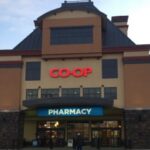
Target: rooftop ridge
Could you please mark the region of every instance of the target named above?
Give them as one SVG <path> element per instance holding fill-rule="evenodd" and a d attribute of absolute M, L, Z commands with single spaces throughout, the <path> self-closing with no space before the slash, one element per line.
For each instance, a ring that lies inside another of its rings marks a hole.
<path fill-rule="evenodd" d="M 65 7 L 76 6 L 80 5 L 78 6 L 93 6 L 93 2 L 90 0 L 79 0 L 67 1 L 65 0 L 63 4 L 62 2 L 62 6 Z"/>
<path fill-rule="evenodd" d="M 91 0 L 77 0 L 69 1 L 65 0 L 64 3 L 84 3 L 91 2 Z"/>

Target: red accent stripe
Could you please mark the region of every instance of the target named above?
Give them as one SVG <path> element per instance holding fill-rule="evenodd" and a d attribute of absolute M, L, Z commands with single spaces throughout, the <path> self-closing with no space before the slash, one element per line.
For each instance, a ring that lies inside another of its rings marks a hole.
<path fill-rule="evenodd" d="M 13 64 L 23 64 L 23 61 L 0 61 L 0 64 L 6 64 L 4 65 Z"/>
<path fill-rule="evenodd" d="M 0 56 L 15 56 L 13 55 L 17 56 L 15 55 L 28 56 L 41 56 L 41 51 L 39 50 L 17 50 L 19 51 L 11 50 L 0 50 Z"/>
<path fill-rule="evenodd" d="M 150 60 L 150 56 L 138 56 L 134 57 L 124 57 L 123 60 L 142 60 L 140 61 L 145 60 Z"/>
<path fill-rule="evenodd" d="M 138 51 L 136 52 L 141 51 L 146 51 L 150 50 L 150 44 L 147 44 L 143 45 L 138 45 L 127 47 L 104 47 L 103 46 L 102 51 L 104 54 L 111 53 L 118 53 L 129 52 L 136 51 L 134 52 Z"/>

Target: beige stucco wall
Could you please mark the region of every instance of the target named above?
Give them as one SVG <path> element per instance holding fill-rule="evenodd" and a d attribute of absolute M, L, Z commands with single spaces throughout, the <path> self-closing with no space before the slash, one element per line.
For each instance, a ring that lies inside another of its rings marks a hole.
<path fill-rule="evenodd" d="M 62 86 L 62 88 L 79 88 L 81 84 L 84 87 L 99 87 L 103 84 L 101 83 L 100 66 L 100 60 L 96 58 L 90 59 L 75 59 L 57 60 L 52 60 L 46 61 L 38 59 L 33 58 L 27 58 L 23 60 L 25 61 L 23 62 L 34 61 L 41 61 L 41 80 L 39 81 L 25 81 L 25 68 L 26 66 L 24 64 L 23 70 L 23 74 L 22 83 L 23 81 L 22 88 L 22 99 L 25 99 L 26 95 L 25 90 L 26 89 L 38 88 L 39 86 L 42 88 L 57 88 L 60 86 Z M 93 72 L 86 77 L 76 78 L 72 76 L 71 76 L 67 78 L 53 78 L 49 76 L 49 72 L 50 68 L 56 68 L 54 67 L 61 68 L 66 68 L 66 67 L 72 70 L 73 68 L 78 67 L 91 67 L 93 68 Z"/>
<path fill-rule="evenodd" d="M 20 99 L 21 93 L 20 95 L 21 89 L 21 68 L 0 68 L 0 110 L 1 110 L 18 111 L 20 108 Z"/>
<path fill-rule="evenodd" d="M 106 87 L 117 87 L 117 98 L 118 99 L 114 100 L 114 106 L 116 107 L 123 108 L 124 106 L 124 85 L 123 80 L 124 82 L 123 69 L 122 56 L 121 54 L 111 55 L 113 54 L 109 54 L 107 55 L 103 55 L 102 59 L 117 59 L 118 61 L 118 78 L 110 79 L 102 79 L 102 84 Z"/>
<path fill-rule="evenodd" d="M 0 66 L 0 111 L 18 111 L 20 108 L 21 85 L 21 75 L 22 71 L 21 68 L 13 67 L 8 67 L 10 64 L 10 66 L 16 63 L 21 61 L 21 56 L 0 56 L 0 64 L 3 66 Z"/>
<path fill-rule="evenodd" d="M 55 15 L 50 16 L 45 19 L 55 19 L 70 18 L 82 18 L 89 17 L 93 17 L 98 16 L 96 14 L 84 11 L 74 10 L 76 11 L 66 11 L 58 13 Z"/>
<path fill-rule="evenodd" d="M 31 141 L 37 137 L 35 137 L 36 135 L 36 122 L 34 121 L 25 121 L 24 126 L 24 137 L 26 141 Z"/>
<path fill-rule="evenodd" d="M 50 55 L 62 55 L 62 58 L 65 54 L 68 55 L 81 54 L 98 53 L 100 54 L 102 50 L 102 45 L 101 41 L 102 41 L 101 37 L 102 33 L 102 22 L 101 17 L 97 16 L 98 17 L 94 17 L 76 18 L 68 18 L 58 19 L 54 19 L 48 20 L 50 19 L 45 19 L 43 20 L 42 29 L 42 58 L 47 57 Z M 56 45 L 54 44 L 50 44 L 51 42 L 51 30 L 49 29 L 56 27 L 78 27 L 80 26 L 93 26 L 93 42 L 91 43 L 73 44 L 60 44 Z"/>
<path fill-rule="evenodd" d="M 124 71 L 125 89 L 125 109 L 149 109 L 150 107 L 150 64 L 148 63 L 145 63 L 141 64 L 126 64 L 124 67 Z"/>
<path fill-rule="evenodd" d="M 0 56 L 0 61 L 21 61 L 22 60 L 21 56 Z"/>
<path fill-rule="evenodd" d="M 123 77 L 122 62 L 121 55 L 112 55 L 114 56 L 109 55 L 105 55 L 101 58 L 106 59 L 108 59 L 113 58 L 118 59 L 118 65 L 119 77 L 116 79 L 102 79 L 101 60 L 101 59 L 94 58 L 88 59 L 70 59 L 60 60 L 62 59 L 56 60 L 49 60 L 45 61 L 40 59 L 41 58 L 24 58 L 23 76 L 22 79 L 22 100 L 26 100 L 26 89 L 34 89 L 39 87 L 44 88 L 57 88 L 60 86 L 63 88 L 80 88 L 81 84 L 84 87 L 100 87 L 103 85 L 106 87 L 117 87 L 118 92 L 117 99 L 116 101 L 115 99 L 115 106 L 118 107 L 122 107 L 124 106 L 123 99 L 124 101 L 123 94 Z M 53 78 L 49 76 L 49 72 L 50 68 L 56 68 L 54 67 L 61 68 L 68 68 L 71 70 L 76 67 L 91 67 L 93 68 L 93 72 L 86 77 L 76 78 L 72 76 L 71 76 L 67 78 Z M 30 61 L 41 61 L 41 80 L 39 81 L 25 81 L 25 62 L 29 62 Z"/>
<path fill-rule="evenodd" d="M 147 50 L 143 51 L 140 51 L 136 52 L 138 51 L 128 52 L 124 52 L 124 57 L 135 57 L 136 55 L 136 57 L 140 56 L 138 57 L 145 56 L 149 56 L 149 51 Z"/>

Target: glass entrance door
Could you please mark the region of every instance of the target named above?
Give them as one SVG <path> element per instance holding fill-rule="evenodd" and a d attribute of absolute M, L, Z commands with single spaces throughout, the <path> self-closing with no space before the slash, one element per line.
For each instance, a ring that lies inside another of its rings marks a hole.
<path fill-rule="evenodd" d="M 115 147 L 120 146 L 121 142 L 120 144 L 121 140 L 121 133 L 120 129 L 100 129 L 96 130 L 98 129 L 93 129 L 92 132 L 92 140 L 93 146 L 96 146 L 97 142 L 97 139 L 99 136 L 100 140 L 100 145 L 103 146 Z"/>
<path fill-rule="evenodd" d="M 116 121 L 101 121 L 103 122 L 93 124 L 92 132 L 91 137 L 92 135 L 92 145 L 95 146 L 97 145 L 97 141 L 99 141 L 96 139 L 100 138 L 100 144 L 101 146 L 116 147 L 121 145 L 121 127 L 120 122 Z"/>
<path fill-rule="evenodd" d="M 68 123 L 67 126 L 67 137 L 68 139 L 72 139 L 75 138 L 78 133 L 80 133 L 83 138 L 84 142 L 84 144 L 86 144 L 90 142 L 90 127 L 89 123 Z"/>
<path fill-rule="evenodd" d="M 65 127 L 64 129 L 63 124 L 61 124 L 57 121 L 40 121 L 42 122 L 38 122 L 37 129 L 37 133 L 36 133 L 38 141 L 38 145 L 43 147 L 48 146 L 48 144 L 49 138 L 53 138 L 52 139 L 54 146 L 64 146 L 65 144 Z"/>

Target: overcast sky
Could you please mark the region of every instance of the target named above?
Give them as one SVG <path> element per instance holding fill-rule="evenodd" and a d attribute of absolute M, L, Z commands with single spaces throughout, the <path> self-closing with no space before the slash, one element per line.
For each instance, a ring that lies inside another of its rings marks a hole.
<path fill-rule="evenodd" d="M 33 21 L 43 14 L 53 9 L 60 7 L 64 0 L 0 0 L 0 49 L 11 49 L 24 39 L 26 36 L 32 32 L 34 28 L 34 24 Z M 93 0 L 94 3 L 97 8 L 101 11 L 106 14 L 110 20 L 112 16 L 129 15 L 129 19 L 128 21 L 129 27 L 128 34 L 131 39 L 137 44 L 150 44 L 150 0 Z"/>

